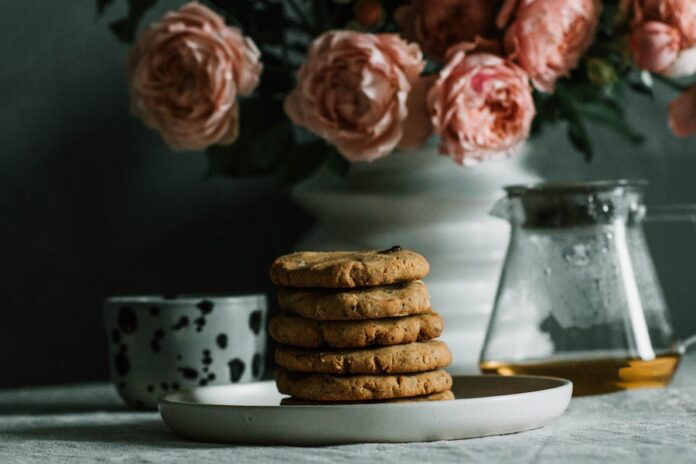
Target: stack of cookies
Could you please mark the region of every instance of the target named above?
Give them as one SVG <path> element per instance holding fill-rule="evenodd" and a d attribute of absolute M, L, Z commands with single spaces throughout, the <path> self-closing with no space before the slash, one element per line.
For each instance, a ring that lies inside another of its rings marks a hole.
<path fill-rule="evenodd" d="M 382 251 L 348 252 L 301 252 L 283 256 L 275 260 L 270 269 L 271 281 L 279 286 L 278 303 L 284 311 L 271 319 L 268 327 L 270 336 L 281 345 L 275 351 L 277 388 L 280 392 L 292 396 L 283 400 L 283 404 L 317 404 L 363 402 L 444 400 L 454 399 L 451 391 L 452 379 L 443 369 L 451 362 L 451 354 L 445 343 L 435 340 L 445 327 L 441 316 L 432 310 L 427 287 L 420 280 L 429 272 L 429 264 L 422 255 L 396 247 Z"/>

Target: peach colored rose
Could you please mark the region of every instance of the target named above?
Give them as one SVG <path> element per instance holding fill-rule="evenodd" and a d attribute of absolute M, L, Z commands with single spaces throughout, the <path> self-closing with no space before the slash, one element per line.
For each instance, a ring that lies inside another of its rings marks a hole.
<path fill-rule="evenodd" d="M 221 17 L 201 4 L 191 2 L 176 10 L 168 13 L 142 33 L 130 54 L 128 68 L 132 110 L 145 124 L 160 132 L 165 142 L 174 149 L 187 150 L 199 150 L 213 144 L 232 144 L 238 135 L 238 95 L 248 96 L 257 86 L 262 68 L 259 51 L 251 39 L 244 37 L 239 29 L 227 26 Z"/>
<path fill-rule="evenodd" d="M 634 4 L 635 16 L 633 24 L 633 36 L 639 36 L 633 41 L 641 41 L 642 47 L 632 47 L 637 66 L 643 69 L 672 77 L 680 77 L 696 73 L 696 3 L 692 0 L 635 0 Z M 658 47 L 661 51 L 659 60 L 653 59 L 645 60 L 646 55 L 651 55 L 646 51 L 649 47 L 655 51 Z M 646 33 L 646 28 L 653 28 L 653 37 L 649 40 Z M 658 27 L 663 31 L 658 37 L 655 31 Z M 665 44 L 667 40 L 667 30 L 669 30 L 669 45 Z M 659 61 L 659 67 L 653 66 L 655 61 Z M 662 44 L 656 45 L 659 40 Z"/>
<path fill-rule="evenodd" d="M 408 44 L 395 34 L 372 34 L 349 31 L 331 31 L 315 39 L 304 62 L 299 71 L 297 85 L 285 100 L 285 111 L 294 123 L 304 127 L 336 146 L 345 157 L 353 161 L 371 161 L 389 154 L 402 139 L 404 123 L 408 116 L 407 100 L 412 87 L 424 66 L 420 49 L 416 44 Z"/>
<path fill-rule="evenodd" d="M 535 111 L 531 88 L 526 73 L 518 66 L 508 60 L 492 54 L 480 52 L 469 54 L 462 47 L 454 47 L 450 52 L 448 60 L 441 71 L 428 96 L 428 102 L 435 133 L 442 137 L 440 152 L 450 156 L 458 163 L 469 166 L 493 157 L 511 153 L 520 143 L 528 138 Z"/>
<path fill-rule="evenodd" d="M 631 47 L 636 64 L 639 68 L 653 72 L 664 72 L 675 62 L 680 52 L 681 46 L 681 38 L 678 30 L 664 23 L 656 21 L 648 21 L 634 28 L 631 35 Z"/>
<path fill-rule="evenodd" d="M 500 28 L 507 24 L 508 17 L 512 20 L 505 33 L 505 48 L 510 57 L 526 71 L 537 89 L 550 93 L 554 91 L 554 84 L 559 77 L 566 76 L 577 64 L 580 58 L 593 42 L 601 10 L 601 3 L 597 0 L 507 0 L 497 21 Z"/>
<path fill-rule="evenodd" d="M 696 86 L 693 86 L 684 92 L 669 105 L 669 124 L 672 130 L 677 136 L 686 137 L 696 133 Z"/>
<path fill-rule="evenodd" d="M 400 7 L 395 13 L 394 18 L 408 39 L 415 40 L 420 44 L 426 54 L 434 58 L 443 59 L 449 47 L 460 42 L 474 42 L 477 36 L 489 38 L 497 33 L 495 26 L 495 19 L 502 0 L 411 0 L 410 4 Z"/>

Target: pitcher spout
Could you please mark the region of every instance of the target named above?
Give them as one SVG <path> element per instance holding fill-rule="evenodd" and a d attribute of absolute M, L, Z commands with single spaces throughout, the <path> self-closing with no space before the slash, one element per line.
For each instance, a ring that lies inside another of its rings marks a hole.
<path fill-rule="evenodd" d="M 489 215 L 509 221 L 511 220 L 510 209 L 511 206 L 510 199 L 505 196 L 497 201 L 489 212 Z"/>

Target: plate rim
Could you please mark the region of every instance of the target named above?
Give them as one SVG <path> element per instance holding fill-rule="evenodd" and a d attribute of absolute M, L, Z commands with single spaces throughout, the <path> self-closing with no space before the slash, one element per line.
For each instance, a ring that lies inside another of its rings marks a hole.
<path fill-rule="evenodd" d="M 236 387 L 243 387 L 261 384 L 275 384 L 273 380 L 235 384 L 225 384 L 197 387 L 190 389 L 184 389 L 169 393 L 158 398 L 157 402 L 160 413 L 164 407 L 226 408 L 273 410 L 278 408 L 285 409 L 296 409 L 300 408 L 316 410 L 327 408 L 334 410 L 347 408 L 351 409 L 408 407 L 438 407 L 442 405 L 451 405 L 451 402 L 477 402 L 484 401 L 488 402 L 508 400 L 523 396 L 533 395 L 552 390 L 559 390 L 570 388 L 572 397 L 573 382 L 568 379 L 550 376 L 524 375 L 504 376 L 493 374 L 482 374 L 478 375 L 465 375 L 453 376 L 453 379 L 477 377 L 495 378 L 501 381 L 508 379 L 525 379 L 555 381 L 557 385 L 530 391 L 507 394 L 473 397 L 442 401 L 404 402 L 390 403 L 374 403 L 310 405 L 259 405 L 206 403 L 175 400 L 170 398 L 184 393 L 201 390 Z"/>

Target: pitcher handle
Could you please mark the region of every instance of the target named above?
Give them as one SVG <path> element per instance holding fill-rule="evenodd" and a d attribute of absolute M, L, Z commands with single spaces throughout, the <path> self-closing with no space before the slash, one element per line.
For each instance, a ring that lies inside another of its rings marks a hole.
<path fill-rule="evenodd" d="M 676 205 L 666 205 L 650 206 L 644 219 L 649 222 L 687 222 L 696 223 L 696 204 L 678 204 Z"/>
<path fill-rule="evenodd" d="M 696 204 L 678 204 L 676 205 L 662 205 L 649 207 L 646 215 L 645 220 L 649 222 L 689 222 L 696 225 Z M 677 343 L 679 346 L 679 351 L 683 354 L 691 348 L 696 346 L 696 334 L 695 334 Z"/>

